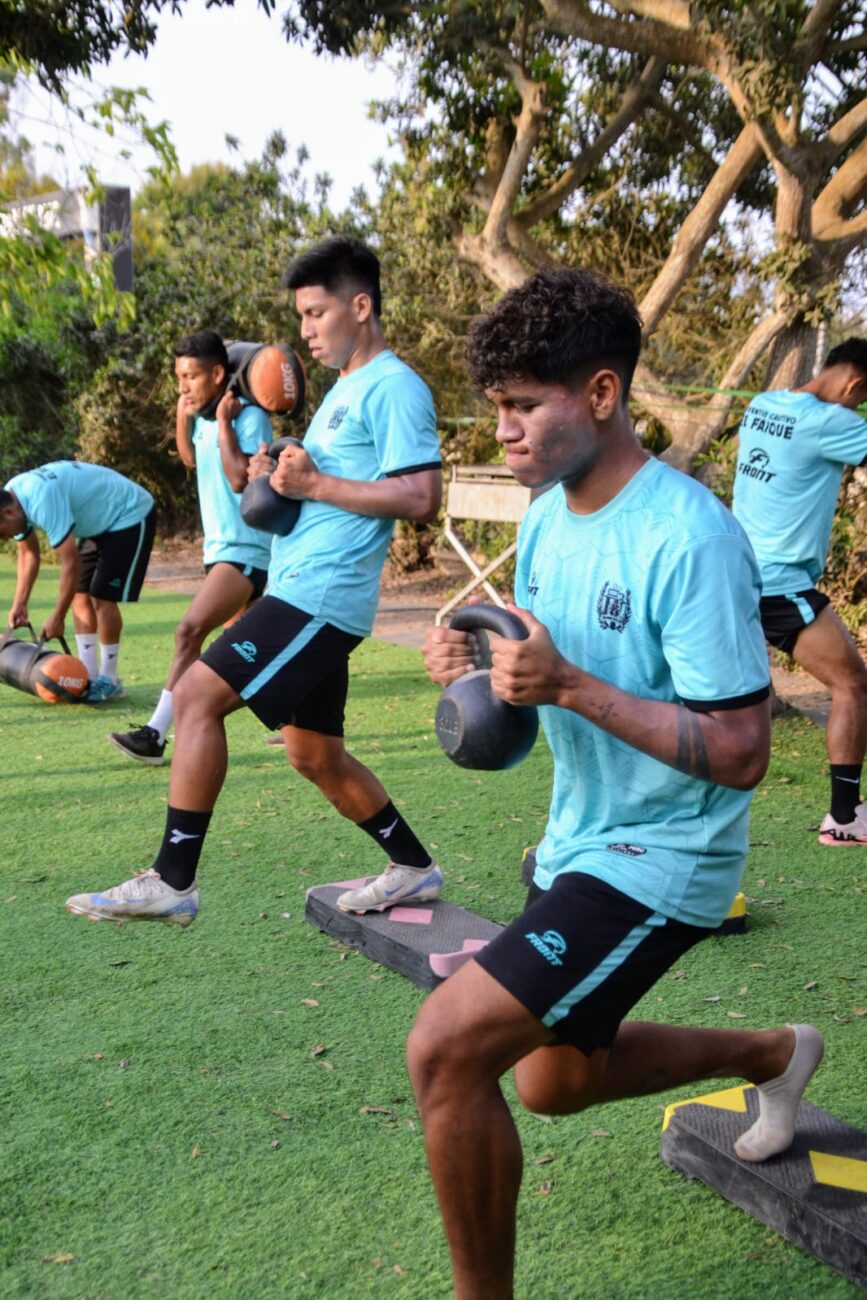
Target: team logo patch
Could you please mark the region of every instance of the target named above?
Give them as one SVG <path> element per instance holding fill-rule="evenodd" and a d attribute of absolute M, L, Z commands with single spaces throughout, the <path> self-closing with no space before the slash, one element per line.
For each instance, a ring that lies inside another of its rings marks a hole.
<path fill-rule="evenodd" d="M 329 430 L 337 430 L 348 412 L 348 405 L 343 405 L 335 408 L 331 415 L 327 426 Z"/>
<path fill-rule="evenodd" d="M 750 453 L 748 461 L 739 463 L 738 472 L 744 476 L 753 478 L 761 482 L 769 482 L 777 475 L 768 469 L 770 458 L 767 452 L 760 448 L 756 448 Z"/>
<path fill-rule="evenodd" d="M 629 589 L 625 590 L 617 584 L 605 582 L 597 600 L 596 611 L 600 627 L 604 630 L 613 630 L 622 633 L 631 616 L 631 593 Z"/>
<path fill-rule="evenodd" d="M 606 845 L 606 850 L 632 857 L 636 857 L 645 854 L 647 850 L 643 847 L 634 844 L 618 843 L 614 843 Z"/>
<path fill-rule="evenodd" d="M 558 931 L 547 930 L 541 936 L 533 932 L 526 933 L 525 937 L 540 954 L 553 966 L 562 966 L 563 962 L 561 959 L 567 948 L 566 942 Z"/>
<path fill-rule="evenodd" d="M 240 643 L 232 643 L 232 648 L 244 659 L 250 663 L 254 663 L 258 652 L 256 645 L 249 641 L 244 641 Z"/>

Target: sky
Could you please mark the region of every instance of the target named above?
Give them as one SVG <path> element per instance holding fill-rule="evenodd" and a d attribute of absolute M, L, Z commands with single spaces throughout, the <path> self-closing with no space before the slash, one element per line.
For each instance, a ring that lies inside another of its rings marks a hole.
<path fill-rule="evenodd" d="M 93 72 L 95 83 L 147 89 L 152 103 L 145 108 L 150 121 L 168 120 L 182 171 L 198 163 L 257 158 L 270 132 L 282 129 L 293 151 L 303 143 L 309 151 L 308 175 L 326 171 L 333 178 L 332 205 L 343 206 L 358 183 L 374 189 L 372 167 L 377 158 L 397 156 L 386 127 L 369 120 L 367 106 L 372 99 L 389 97 L 395 87 L 394 75 L 382 61 L 373 68 L 362 62 L 315 57 L 308 49 L 287 43 L 282 33 L 279 13 L 267 17 L 252 0 L 237 0 L 233 8 L 205 10 L 204 0 L 188 0 L 179 16 L 166 9 L 159 18 L 157 39 L 148 56 L 120 57 Z M 130 138 L 110 140 L 89 130 L 42 92 L 33 90 L 15 101 L 17 129 L 33 143 L 37 166 L 71 187 L 82 183 L 81 166 L 93 161 L 104 184 L 129 185 L 134 193 L 146 179 L 154 155 L 138 147 L 131 162 L 120 157 Z M 240 139 L 240 150 L 230 155 L 223 140 L 227 133 Z"/>

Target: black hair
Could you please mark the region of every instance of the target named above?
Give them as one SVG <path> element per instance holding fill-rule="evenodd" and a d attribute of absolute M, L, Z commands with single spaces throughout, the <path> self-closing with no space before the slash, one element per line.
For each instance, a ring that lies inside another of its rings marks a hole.
<path fill-rule="evenodd" d="M 852 337 L 835 347 L 829 352 L 823 368 L 827 368 L 841 364 L 851 365 L 867 378 L 867 339 Z"/>
<path fill-rule="evenodd" d="M 0 489 L 0 511 L 4 510 L 13 505 L 14 505 L 16 500 L 12 492 L 7 489 Z"/>
<path fill-rule="evenodd" d="M 230 369 L 229 357 L 224 343 L 220 335 L 215 330 L 205 329 L 184 336 L 174 345 L 173 352 L 176 358 L 189 357 L 210 365 L 222 365 L 227 376 Z"/>
<path fill-rule="evenodd" d="M 345 290 L 366 293 L 371 297 L 374 315 L 381 316 L 380 263 L 374 252 L 358 239 L 341 235 L 323 240 L 296 256 L 289 265 L 282 279 L 282 287 L 292 289 L 320 285 L 330 292 Z"/>
<path fill-rule="evenodd" d="M 621 375 L 625 401 L 641 348 L 641 319 L 632 294 L 603 275 L 591 270 L 563 268 L 540 271 L 504 296 L 490 313 L 474 321 L 469 329 L 467 354 L 470 377 L 480 389 L 498 389 L 510 380 L 531 378 L 543 383 L 575 384 L 589 368 L 609 365 Z"/>

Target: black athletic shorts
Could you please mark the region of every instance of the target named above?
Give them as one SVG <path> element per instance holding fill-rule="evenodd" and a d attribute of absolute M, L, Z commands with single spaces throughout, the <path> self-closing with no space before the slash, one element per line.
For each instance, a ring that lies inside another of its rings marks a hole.
<path fill-rule="evenodd" d="M 146 572 L 155 535 L 156 511 L 155 506 L 140 523 L 128 528 L 112 531 L 79 541 L 78 548 L 81 561 L 81 570 L 77 591 L 98 599 L 118 603 L 132 603 L 138 600 Z"/>
<path fill-rule="evenodd" d="M 253 589 L 250 597 L 250 601 L 258 599 L 263 593 L 267 584 L 268 573 L 267 569 L 258 568 L 251 565 L 229 560 L 223 560 L 204 565 L 206 574 L 210 573 L 217 563 L 223 563 L 228 564 L 244 576 L 248 578 L 252 585 Z"/>
<path fill-rule="evenodd" d="M 791 655 L 801 631 L 815 621 L 820 612 L 830 603 L 828 596 L 813 588 L 790 595 L 763 596 L 760 600 L 760 616 L 765 639 L 773 647 Z"/>
<path fill-rule="evenodd" d="M 364 638 L 350 634 L 275 597 L 265 595 L 208 647 L 200 659 L 229 685 L 268 729 L 291 725 L 328 735 L 344 736 L 344 710 L 348 687 L 348 658 Z"/>
<path fill-rule="evenodd" d="M 531 884 L 523 914 L 475 956 L 477 963 L 552 1031 L 554 1044 L 573 1045 L 588 1057 L 598 1048 L 611 1048 L 621 1021 L 638 1001 L 685 952 L 712 931 L 664 917 L 597 878 L 577 871 L 559 874 L 547 892 Z"/>

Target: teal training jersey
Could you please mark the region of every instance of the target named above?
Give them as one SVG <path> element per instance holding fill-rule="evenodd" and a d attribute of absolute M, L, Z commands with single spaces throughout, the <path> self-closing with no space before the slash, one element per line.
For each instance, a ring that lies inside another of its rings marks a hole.
<path fill-rule="evenodd" d="M 590 515 L 572 514 L 558 485 L 532 503 L 520 529 L 515 600 L 545 625 L 563 657 L 602 680 L 643 699 L 684 702 L 702 711 L 743 707 L 767 698 L 769 676 L 767 654 L 758 615 L 759 575 L 747 538 L 728 510 L 702 485 L 656 460 L 648 461 L 611 502 Z M 641 752 L 565 708 L 544 705 L 539 713 L 554 759 L 554 786 L 546 833 L 537 851 L 536 883 L 546 889 L 560 872 L 579 871 L 595 876 L 656 911 L 683 922 L 713 928 L 724 919 L 740 883 L 746 850 L 750 793 L 695 779 Z"/>
<path fill-rule="evenodd" d="M 338 379 L 318 408 L 303 442 L 320 471 L 340 478 L 369 482 L 440 466 L 440 454 L 431 393 L 420 377 L 390 351 L 385 349 L 365 365 Z M 360 515 L 323 502 L 303 501 L 296 526 L 286 538 L 274 537 L 267 592 L 354 635 L 368 636 L 375 614 L 380 579 L 394 520 Z"/>
<path fill-rule="evenodd" d="M 195 452 L 198 497 L 204 537 L 203 558 L 206 565 L 227 561 L 264 570 L 268 568 L 271 546 L 271 535 L 252 528 L 243 521 L 240 514 L 241 493 L 233 490 L 226 477 L 220 453 L 217 420 L 197 416 L 194 423 L 193 440 Z M 274 437 L 271 422 L 265 410 L 252 405 L 244 405 L 232 423 L 240 451 L 251 457 L 263 442 L 270 444 Z"/>
<path fill-rule="evenodd" d="M 738 459 L 734 486 L 733 511 L 749 535 L 762 573 L 763 595 L 789 595 L 814 587 L 824 568 L 843 467 L 847 464 L 860 464 L 867 454 L 867 422 L 852 411 L 836 403 L 825 402 L 809 393 L 781 390 L 759 394 L 749 405 L 740 426 Z"/>
<path fill-rule="evenodd" d="M 4 485 L 15 494 L 27 518 L 28 528 L 19 536 L 24 537 L 32 526 L 44 531 L 51 546 L 57 548 L 71 532 L 78 539 L 89 538 L 134 526 L 147 516 L 154 504 L 151 494 L 141 486 L 109 468 L 76 461 L 59 461 L 22 473 Z"/>

